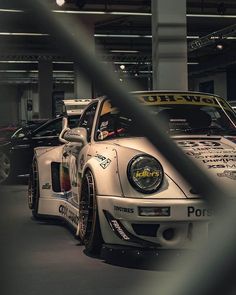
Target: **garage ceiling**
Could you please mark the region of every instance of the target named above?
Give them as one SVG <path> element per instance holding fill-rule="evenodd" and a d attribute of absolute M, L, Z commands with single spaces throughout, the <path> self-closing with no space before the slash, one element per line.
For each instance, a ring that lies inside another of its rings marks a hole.
<path fill-rule="evenodd" d="M 137 77 L 151 76 L 151 0 L 134 0 L 122 1 L 102 0 L 70 0 L 61 8 L 55 4 L 56 0 L 47 0 L 52 10 L 59 14 L 62 9 L 70 13 L 61 13 L 60 17 L 67 15 L 80 18 L 84 15 L 94 23 L 94 32 L 96 45 L 102 46 L 106 52 L 105 59 L 113 62 L 118 66 L 123 62 L 129 75 Z M 37 81 L 37 63 L 40 58 L 53 59 L 55 72 L 64 82 L 70 80 L 73 75 L 73 62 L 68 56 L 64 56 L 60 53 L 58 45 L 54 43 L 47 30 L 42 28 L 35 20 L 35 16 L 24 12 L 25 0 L 0 0 L 0 82 L 22 82 Z M 187 0 L 187 37 L 189 48 L 188 52 L 189 70 L 189 75 L 193 77 L 201 75 L 207 72 L 212 73 L 231 67 L 236 63 L 236 0 L 219 1 L 215 0 Z M 224 48 L 217 46 L 221 44 Z"/>

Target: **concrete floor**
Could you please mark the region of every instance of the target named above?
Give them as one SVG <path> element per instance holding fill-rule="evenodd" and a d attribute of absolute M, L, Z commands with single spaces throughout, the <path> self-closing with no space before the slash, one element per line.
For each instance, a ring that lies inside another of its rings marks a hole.
<path fill-rule="evenodd" d="M 84 248 L 74 237 L 70 230 L 62 224 L 54 222 L 39 222 L 31 218 L 31 213 L 28 208 L 26 195 L 27 185 L 17 185 L 0 186 L 0 206 L 1 210 L 0 219 L 0 250 L 1 258 L 0 295 L 7 295 L 77 295 L 94 294 L 98 295 L 103 294 L 121 295 L 132 294 L 157 294 L 158 288 L 158 283 L 166 279 L 170 279 L 174 272 L 162 269 L 157 269 L 147 265 L 141 265 L 139 266 L 128 263 L 129 257 L 124 258 L 121 265 L 116 264 L 111 261 L 107 262 L 97 257 L 89 257 L 84 252 Z"/>

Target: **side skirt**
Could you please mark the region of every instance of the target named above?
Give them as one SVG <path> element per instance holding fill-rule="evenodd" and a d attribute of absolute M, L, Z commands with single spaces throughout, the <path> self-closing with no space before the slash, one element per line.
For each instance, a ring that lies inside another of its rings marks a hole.
<path fill-rule="evenodd" d="M 66 200 L 59 198 L 40 198 L 39 201 L 38 213 L 42 216 L 53 217 L 57 217 L 66 221 L 75 228 L 76 232 L 76 234 L 78 233 L 79 215 L 79 208 Z"/>

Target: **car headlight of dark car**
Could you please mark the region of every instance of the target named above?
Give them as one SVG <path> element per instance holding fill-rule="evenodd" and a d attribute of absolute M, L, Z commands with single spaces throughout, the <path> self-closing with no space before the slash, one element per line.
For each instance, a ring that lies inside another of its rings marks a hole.
<path fill-rule="evenodd" d="M 128 165 L 127 170 L 127 175 L 129 180 L 131 184 L 136 190 L 145 194 L 148 194 L 156 192 L 160 187 L 162 183 L 164 174 L 163 169 L 159 161 L 153 157 L 148 155 L 139 155 L 133 158 L 132 158 Z"/>

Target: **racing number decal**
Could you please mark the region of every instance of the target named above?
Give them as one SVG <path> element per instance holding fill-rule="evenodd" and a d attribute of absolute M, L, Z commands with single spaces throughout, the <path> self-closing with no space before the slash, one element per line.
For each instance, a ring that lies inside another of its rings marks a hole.
<path fill-rule="evenodd" d="M 193 141 L 178 141 L 178 143 L 181 147 L 185 148 L 189 148 L 202 146 L 207 147 L 217 147 L 221 146 L 221 143 L 214 141 L 201 141 L 197 142 Z"/>

